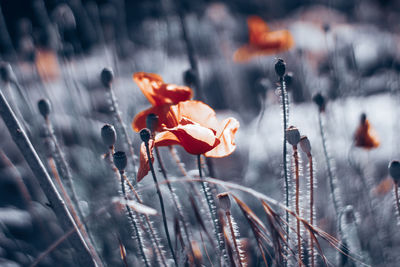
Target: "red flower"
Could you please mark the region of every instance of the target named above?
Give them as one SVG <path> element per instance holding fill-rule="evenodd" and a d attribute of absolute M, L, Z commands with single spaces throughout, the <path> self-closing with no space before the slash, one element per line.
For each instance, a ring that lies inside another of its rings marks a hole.
<path fill-rule="evenodd" d="M 137 182 L 141 181 L 147 174 L 150 170 L 149 162 L 145 144 L 146 143 L 142 142 L 140 150 L 140 164 L 137 175 Z M 149 143 L 150 157 L 153 164 L 154 161 L 154 157 L 152 151 L 152 150 L 154 146 L 154 142 L 151 138 L 149 141 Z"/>
<path fill-rule="evenodd" d="M 375 132 L 370 125 L 370 124 L 365 114 L 362 114 L 361 117 L 360 124 L 355 133 L 354 137 L 355 145 L 356 147 L 360 147 L 366 149 L 370 149 L 377 148 L 380 144 L 380 143 L 375 133 Z"/>
<path fill-rule="evenodd" d="M 260 17 L 256 16 L 250 16 L 247 21 L 248 25 L 249 33 L 249 43 L 239 48 L 234 54 L 234 61 L 239 62 L 249 61 L 252 57 L 262 55 L 270 55 L 286 51 L 294 46 L 294 40 L 290 32 L 287 30 L 270 31 L 268 26 Z"/>
<path fill-rule="evenodd" d="M 153 107 L 150 108 L 139 113 L 134 119 L 132 125 L 133 129 L 137 132 L 146 127 L 146 119 L 149 114 L 153 113 L 158 115 L 163 114 L 167 115 L 170 105 L 173 105 L 183 101 L 191 99 L 193 95 L 193 91 L 188 87 L 184 86 L 180 86 L 173 84 L 164 83 L 163 79 L 159 75 L 155 74 L 142 72 L 138 72 L 133 75 L 133 79 L 138 85 L 141 90 Z M 158 119 L 161 121 L 166 121 L 167 118 L 161 117 Z M 159 122 L 158 130 L 160 130 L 161 125 Z"/>
<path fill-rule="evenodd" d="M 236 146 L 234 141 L 234 137 L 239 127 L 239 122 L 233 118 L 228 118 L 220 122 L 217 120 L 215 112 L 212 108 L 200 101 L 184 101 L 170 107 L 170 111 L 166 117 L 165 125 L 173 125 L 172 127 L 168 126 L 164 128 L 162 132 L 158 133 L 155 138 L 155 145 L 158 146 L 180 145 L 189 153 L 198 155 L 203 154 L 208 157 L 224 157 L 229 155 L 235 150 Z"/>

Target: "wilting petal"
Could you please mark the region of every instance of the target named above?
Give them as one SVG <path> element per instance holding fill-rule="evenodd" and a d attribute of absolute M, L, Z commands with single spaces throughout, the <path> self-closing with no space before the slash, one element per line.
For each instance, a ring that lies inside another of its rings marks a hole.
<path fill-rule="evenodd" d="M 171 139 L 163 138 L 164 139 L 157 138 L 156 145 L 176 143 L 176 139 L 179 143 L 188 153 L 198 155 L 203 154 L 211 150 L 220 143 L 216 136 L 216 132 L 211 129 L 202 126 L 187 119 L 185 119 L 181 122 L 185 125 L 180 124 L 176 127 L 165 130 L 176 136 L 174 137 L 171 135 L 167 136 Z M 164 143 L 160 142 L 163 141 Z"/>
<path fill-rule="evenodd" d="M 200 101 L 190 100 L 188 101 L 181 102 L 171 107 L 171 110 L 175 115 L 177 121 L 181 121 L 183 117 L 197 123 L 202 126 L 212 129 L 218 129 L 218 123 L 215 112 L 211 107 Z"/>
<path fill-rule="evenodd" d="M 146 124 L 146 119 L 149 114 L 156 114 L 158 117 L 158 125 L 156 130 L 159 131 L 161 130 L 163 124 L 167 127 L 175 127 L 178 123 L 176 120 L 175 116 L 170 112 L 170 105 L 162 105 L 160 106 L 155 106 L 143 111 L 136 115 L 132 123 L 132 128 L 137 132 L 138 132 L 142 129 L 147 127 Z"/>
<path fill-rule="evenodd" d="M 165 83 L 160 76 L 155 74 L 142 72 L 138 72 L 133 75 L 133 79 L 138 85 L 141 90 L 148 100 L 153 106 L 157 106 L 167 104 L 176 104 L 181 101 L 189 100 L 193 95 L 193 91 L 188 87 L 184 86 L 180 86 L 173 84 L 169 84 Z"/>
<path fill-rule="evenodd" d="M 215 148 L 205 154 L 205 156 L 210 157 L 224 157 L 230 155 L 235 150 L 236 146 L 235 141 L 234 142 L 235 135 L 239 127 L 240 126 L 238 121 L 234 118 L 226 118 L 221 124 L 221 125 L 216 134 L 220 142 Z"/>
<path fill-rule="evenodd" d="M 150 170 L 149 161 L 147 154 L 146 147 L 144 142 L 142 142 L 140 152 L 140 164 L 139 169 L 137 175 L 137 182 L 139 182 L 147 175 Z M 154 160 L 154 157 L 152 151 L 152 150 L 154 146 L 154 142 L 151 138 L 149 141 L 150 157 L 153 164 Z"/>

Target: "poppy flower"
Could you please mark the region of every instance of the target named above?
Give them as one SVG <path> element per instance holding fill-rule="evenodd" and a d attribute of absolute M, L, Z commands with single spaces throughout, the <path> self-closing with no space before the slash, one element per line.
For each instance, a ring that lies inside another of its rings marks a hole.
<path fill-rule="evenodd" d="M 173 125 L 173 127 L 164 127 L 162 131 L 155 136 L 155 146 L 161 146 L 180 145 L 189 153 L 198 155 L 203 154 L 208 157 L 224 157 L 229 155 L 235 150 L 236 146 L 234 141 L 234 137 L 239 127 L 239 122 L 233 118 L 228 118 L 220 122 L 217 120 L 215 112 L 212 108 L 200 101 L 192 101 L 187 101 L 181 102 L 176 105 L 171 106 L 167 116 L 163 116 L 166 118 L 165 125 Z"/>
<path fill-rule="evenodd" d="M 270 31 L 268 26 L 260 17 L 256 16 L 250 16 L 247 20 L 248 27 L 249 33 L 249 43 L 241 47 L 235 52 L 233 57 L 235 62 L 244 62 L 250 60 L 252 57 L 262 55 L 270 55 L 286 51 L 294 46 L 294 40 L 291 34 L 288 30 L 284 30 Z"/>
<path fill-rule="evenodd" d="M 365 114 L 362 114 L 360 120 L 360 124 L 355 133 L 354 137 L 355 145 L 356 147 L 360 147 L 366 149 L 370 149 L 377 148 L 380 144 L 380 143 L 376 135 L 374 130 L 372 128 Z"/>
<path fill-rule="evenodd" d="M 193 91 L 189 87 L 183 86 L 179 86 L 174 84 L 164 83 L 163 79 L 159 75 L 155 74 L 142 72 L 138 72 L 133 75 L 133 79 L 137 84 L 145 96 L 152 105 L 152 107 L 139 113 L 134 119 L 132 125 L 133 129 L 137 132 L 146 127 L 146 119 L 148 115 L 152 113 L 160 116 L 160 121 L 166 121 L 166 118 L 161 116 L 168 113 L 169 107 L 171 105 L 177 104 L 177 103 L 191 99 L 193 95 Z M 161 124 L 158 125 L 158 130 L 160 130 Z"/>

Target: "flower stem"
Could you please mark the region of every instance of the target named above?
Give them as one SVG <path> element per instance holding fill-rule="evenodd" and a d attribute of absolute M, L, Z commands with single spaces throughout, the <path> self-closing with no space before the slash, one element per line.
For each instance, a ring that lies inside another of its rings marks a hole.
<path fill-rule="evenodd" d="M 310 224 L 313 225 L 314 215 L 314 176 L 313 165 L 313 161 L 311 153 L 310 153 L 306 156 L 308 156 L 309 164 L 310 192 Z M 310 232 L 310 257 L 311 267 L 314 267 L 315 265 L 314 245 L 314 242 L 312 234 Z"/>
<path fill-rule="evenodd" d="M 214 199 L 213 199 L 212 195 L 209 194 L 209 188 L 203 180 L 201 161 L 201 155 L 197 155 L 197 158 L 199 173 L 200 180 L 202 180 L 201 184 L 207 203 L 213 223 L 215 232 L 216 239 L 218 243 L 218 247 L 222 255 L 224 255 L 223 250 L 225 246 L 225 241 L 220 239 L 220 235 L 222 227 L 221 228 L 220 222 L 216 217 L 217 213 Z"/>
<path fill-rule="evenodd" d="M 396 200 L 397 207 L 399 216 L 400 216 L 400 204 L 398 190 L 398 185 L 399 184 L 395 183 L 394 188 Z"/>
<path fill-rule="evenodd" d="M 234 244 L 235 249 L 237 254 L 239 265 L 241 267 L 243 266 L 241 259 L 239 246 L 238 246 L 235 233 L 233 226 L 232 220 L 231 216 L 230 211 L 226 211 L 226 215 L 228 222 L 231 234 L 232 239 Z"/>
<path fill-rule="evenodd" d="M 293 156 L 295 164 L 295 190 L 296 188 L 295 205 L 296 212 L 300 217 L 299 199 L 300 195 L 299 184 L 299 159 L 297 145 L 293 145 Z M 300 222 L 298 218 L 297 221 L 297 234 L 298 252 L 298 256 L 299 264 L 301 267 L 302 263 L 302 249 L 300 227 Z"/>
<path fill-rule="evenodd" d="M 134 229 L 138 244 L 140 252 L 141 257 L 142 257 L 146 267 L 148 267 L 150 266 L 143 248 L 143 243 L 136 221 L 134 217 L 131 209 L 128 204 L 125 205 L 125 206 Z M 126 202 L 127 203 L 128 203 L 128 198 L 125 190 L 124 177 L 123 179 L 124 173 L 124 171 L 120 171 L 119 174 L 120 175 L 121 189 L 123 196 Z"/>
<path fill-rule="evenodd" d="M 148 140 L 145 144 L 147 154 L 149 161 L 149 165 L 156 188 L 160 203 L 162 213 L 163 221 L 164 226 L 168 243 L 170 250 L 176 266 L 178 266 L 176 257 L 173 248 L 168 228 L 167 222 L 164 205 L 163 199 L 157 180 L 153 164 L 151 160 L 150 161 L 151 157 Z"/>

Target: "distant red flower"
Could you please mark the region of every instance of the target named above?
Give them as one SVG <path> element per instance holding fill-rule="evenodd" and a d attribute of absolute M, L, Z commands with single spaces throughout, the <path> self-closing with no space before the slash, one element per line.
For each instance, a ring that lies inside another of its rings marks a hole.
<path fill-rule="evenodd" d="M 373 149 L 379 147 L 380 143 L 377 136 L 374 131 L 369 122 L 365 114 L 361 114 L 360 124 L 355 133 L 354 137 L 355 145 L 356 147 L 360 147 L 366 149 Z"/>
<path fill-rule="evenodd" d="M 252 57 L 262 55 L 270 55 L 280 53 L 288 50 L 294 46 L 294 40 L 291 34 L 288 30 L 284 30 L 270 31 L 268 26 L 260 17 L 256 16 L 250 16 L 247 20 L 249 32 L 249 43 L 239 48 L 234 54 L 234 61 L 239 62 L 249 61 Z"/>
<path fill-rule="evenodd" d="M 170 105 L 173 105 L 183 101 L 191 99 L 193 95 L 193 91 L 188 87 L 184 86 L 180 86 L 173 84 L 164 83 L 163 79 L 159 75 L 150 73 L 138 72 L 133 75 L 133 79 L 138 85 L 141 90 L 148 100 L 152 105 L 152 107 L 137 114 L 132 123 L 133 129 L 137 132 L 146 127 L 146 119 L 149 114 L 153 113 L 158 115 L 167 114 Z M 165 121 L 166 118 L 160 117 L 160 121 Z M 160 129 L 161 125 L 160 123 L 158 129 Z"/>

